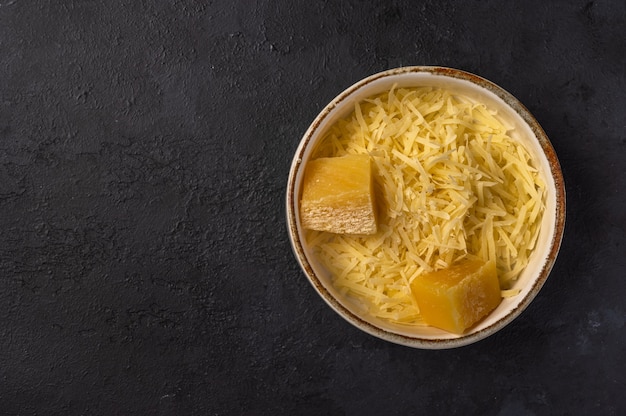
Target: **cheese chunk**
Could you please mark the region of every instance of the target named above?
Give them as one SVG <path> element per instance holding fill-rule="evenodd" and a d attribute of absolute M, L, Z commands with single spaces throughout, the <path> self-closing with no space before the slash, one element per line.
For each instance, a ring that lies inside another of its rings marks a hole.
<path fill-rule="evenodd" d="M 308 162 L 305 171 L 301 204 L 301 219 L 303 227 L 313 230 L 344 234 L 374 234 L 377 230 L 377 226 L 374 205 L 371 162 L 369 155 L 348 155 L 343 157 L 321 158 Z"/>
<path fill-rule="evenodd" d="M 448 268 L 418 276 L 411 285 L 413 293 L 416 299 L 421 315 L 426 323 L 453 333 L 461 334 L 483 318 L 497 307 L 501 301 L 501 294 L 495 265 L 494 261 L 485 262 L 466 259 Z"/>

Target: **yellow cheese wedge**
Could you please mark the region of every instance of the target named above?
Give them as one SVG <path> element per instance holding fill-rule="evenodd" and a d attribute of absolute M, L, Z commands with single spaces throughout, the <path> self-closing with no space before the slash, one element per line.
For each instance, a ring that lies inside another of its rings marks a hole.
<path fill-rule="evenodd" d="M 415 278 L 411 285 L 412 291 L 416 299 L 421 315 L 426 323 L 453 333 L 461 334 L 467 329 L 475 324 L 495 309 L 501 301 L 501 294 L 495 265 L 494 261 L 485 262 L 466 259 L 448 268 L 429 273 L 423 274 Z"/>
<path fill-rule="evenodd" d="M 369 155 L 349 155 L 341 157 L 321 158 L 308 162 L 305 171 L 301 204 L 301 219 L 303 227 L 314 230 L 345 234 L 374 234 L 377 230 L 377 226 L 374 205 L 371 162 Z"/>

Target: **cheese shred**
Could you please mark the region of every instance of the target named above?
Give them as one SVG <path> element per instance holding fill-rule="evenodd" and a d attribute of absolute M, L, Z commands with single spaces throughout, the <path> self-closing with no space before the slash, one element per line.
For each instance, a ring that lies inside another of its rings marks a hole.
<path fill-rule="evenodd" d="M 339 292 L 347 295 L 363 310 L 376 317 L 403 324 L 424 325 L 409 285 L 413 279 L 423 273 L 448 267 L 463 258 L 495 260 L 504 298 L 520 293 L 514 283 L 527 264 L 538 235 L 545 202 L 545 184 L 527 149 L 511 136 L 512 127 L 499 119 L 497 113 L 481 104 L 443 89 L 431 88 L 394 88 L 390 91 L 355 104 L 353 113 L 334 124 L 315 150 L 313 158 L 341 156 L 348 154 L 369 154 L 373 161 L 379 225 L 378 233 L 370 236 L 341 235 L 307 230 L 307 238 L 315 253 L 333 277 L 333 283 Z"/>

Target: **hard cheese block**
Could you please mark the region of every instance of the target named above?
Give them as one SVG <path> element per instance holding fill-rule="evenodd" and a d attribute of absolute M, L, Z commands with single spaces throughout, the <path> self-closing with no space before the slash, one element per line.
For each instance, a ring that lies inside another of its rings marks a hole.
<path fill-rule="evenodd" d="M 501 301 L 501 294 L 494 260 L 486 262 L 470 260 L 462 260 L 462 261 L 446 269 L 424 274 L 415 278 L 411 285 L 412 290 L 424 321 L 428 324 L 454 333 L 461 334 L 482 319 L 497 307 Z"/>
<path fill-rule="evenodd" d="M 377 230 L 372 180 L 371 158 L 367 155 L 349 155 L 344 157 L 321 158 L 308 162 L 305 172 L 301 202 L 301 220 L 303 227 L 314 230 L 350 234 L 374 234 Z"/>

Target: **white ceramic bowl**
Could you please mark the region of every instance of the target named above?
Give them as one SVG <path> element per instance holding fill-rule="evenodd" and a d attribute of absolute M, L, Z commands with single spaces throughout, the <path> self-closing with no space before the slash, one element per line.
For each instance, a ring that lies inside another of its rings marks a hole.
<path fill-rule="evenodd" d="M 561 242 L 565 221 L 565 192 L 562 174 L 556 154 L 546 134 L 532 115 L 515 97 L 493 83 L 473 74 L 450 68 L 417 66 L 393 69 L 373 75 L 358 82 L 341 93 L 324 108 L 305 133 L 294 156 L 288 181 L 286 204 L 288 230 L 295 255 L 310 283 L 329 306 L 350 323 L 367 333 L 388 341 L 416 348 L 437 349 L 458 347 L 478 341 L 496 332 L 514 320 L 530 303 L 538 293 L 548 277 L 556 258 Z M 348 115 L 354 108 L 354 103 L 390 89 L 394 84 L 400 87 L 428 86 L 445 88 L 460 93 L 497 110 L 500 116 L 515 127 L 516 136 L 532 154 L 544 176 L 547 187 L 547 197 L 538 242 L 528 265 L 514 286 L 522 291 L 516 296 L 504 299 L 497 309 L 463 335 L 456 335 L 431 327 L 406 327 L 361 314 L 344 299 L 332 285 L 331 276 L 317 260 L 305 240 L 299 217 L 299 204 L 304 168 L 313 150 L 328 128 L 337 120 Z"/>

